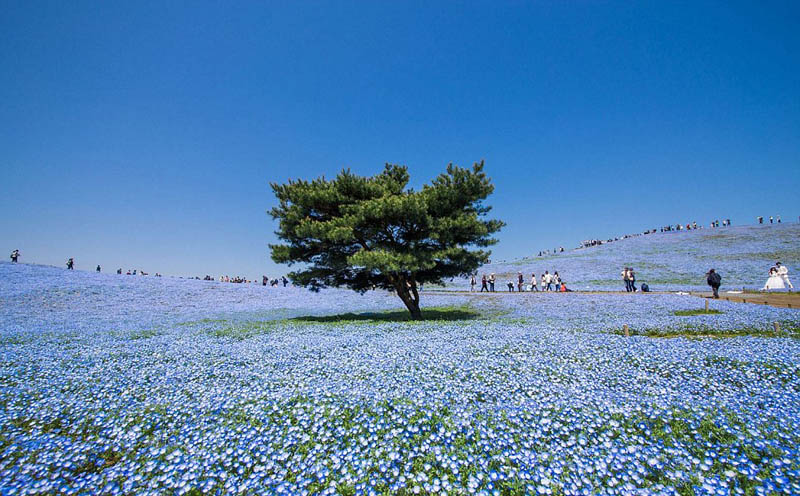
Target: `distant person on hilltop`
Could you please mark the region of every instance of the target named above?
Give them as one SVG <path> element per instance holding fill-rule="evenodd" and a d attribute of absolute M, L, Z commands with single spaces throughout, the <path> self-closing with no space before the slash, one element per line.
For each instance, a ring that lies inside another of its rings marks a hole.
<path fill-rule="evenodd" d="M 263 275 L 262 278 L 262 286 L 264 286 L 266 287 L 268 283 L 268 277 L 265 275 Z"/>
<path fill-rule="evenodd" d="M 288 282 L 288 279 L 284 276 L 283 275 L 281 279 L 282 281 L 283 287 L 286 287 Z"/>
<path fill-rule="evenodd" d="M 98 264 L 96 268 L 96 272 L 99 273 L 101 272 L 101 266 Z"/>
<path fill-rule="evenodd" d="M 122 268 L 118 268 L 117 273 L 119 275 L 123 274 L 122 273 Z"/>
<path fill-rule="evenodd" d="M 18 263 L 18 258 L 19 260 L 20 253 L 18 249 L 15 249 L 15 250 L 11 252 L 10 257 L 12 263 Z"/>
<path fill-rule="evenodd" d="M 763 224 L 763 217 L 758 215 L 757 220 L 759 224 Z"/>
<path fill-rule="evenodd" d="M 68 270 L 73 270 L 74 268 L 74 260 L 73 258 L 69 258 L 66 263 L 66 266 Z"/>
<path fill-rule="evenodd" d="M 712 289 L 714 299 L 719 299 L 718 289 L 719 290 L 721 283 L 721 276 L 713 268 L 708 271 L 707 276 L 707 283 Z"/>

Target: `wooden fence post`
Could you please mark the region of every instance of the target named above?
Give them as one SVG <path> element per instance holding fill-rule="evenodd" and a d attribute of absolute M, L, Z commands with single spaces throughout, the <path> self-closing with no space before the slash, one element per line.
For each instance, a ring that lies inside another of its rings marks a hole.
<path fill-rule="evenodd" d="M 709 304 L 708 299 L 705 299 L 705 312 L 708 313 L 709 309 Z"/>

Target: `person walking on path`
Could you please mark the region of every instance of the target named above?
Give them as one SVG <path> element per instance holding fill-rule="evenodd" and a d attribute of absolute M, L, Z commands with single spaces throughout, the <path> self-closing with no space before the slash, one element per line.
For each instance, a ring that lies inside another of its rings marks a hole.
<path fill-rule="evenodd" d="M 522 293 L 524 289 L 523 284 L 524 286 L 524 278 L 522 273 L 518 271 L 517 291 Z"/>
<path fill-rule="evenodd" d="M 18 263 L 18 258 L 19 260 L 20 253 L 18 249 L 15 249 L 15 250 L 11 252 L 10 258 L 13 264 L 14 263 Z"/>
<path fill-rule="evenodd" d="M 488 285 L 487 287 L 488 281 L 485 272 L 482 276 L 481 281 L 481 287 L 480 292 L 485 292 L 483 291 L 489 292 Z"/>
<path fill-rule="evenodd" d="M 535 275 L 535 273 L 532 273 L 531 276 L 531 291 L 535 291 L 538 292 L 539 290 L 537 285 L 537 281 Z"/>
<path fill-rule="evenodd" d="M 473 274 L 471 275 L 470 286 L 470 292 L 475 292 L 475 288 L 477 283 L 475 274 Z"/>
<path fill-rule="evenodd" d="M 622 271 L 621 270 L 621 275 L 624 283 L 626 292 L 630 292 L 631 291 L 629 278 L 628 277 L 628 267 L 624 267 Z"/>
<path fill-rule="evenodd" d="M 496 278 L 494 273 L 491 273 L 489 279 L 489 284 L 490 288 L 489 291 L 491 292 L 495 292 L 495 286 Z"/>
<path fill-rule="evenodd" d="M 545 271 L 545 273 L 543 277 L 543 281 L 542 283 L 545 290 L 549 292 L 552 291 L 552 275 L 547 271 Z"/>
<path fill-rule="evenodd" d="M 788 276 L 788 268 L 780 263 L 782 262 L 777 262 L 776 264 L 777 272 L 778 276 L 783 280 L 784 284 L 788 287 L 790 291 L 794 288 Z"/>
<path fill-rule="evenodd" d="M 721 284 L 721 276 L 713 268 L 708 271 L 707 276 L 707 283 L 712 289 L 713 294 L 713 298 L 718 299 L 719 297 L 718 291 Z"/>
<path fill-rule="evenodd" d="M 66 263 L 66 266 L 68 270 L 74 270 L 74 260 L 73 258 L 69 258 Z"/>
<path fill-rule="evenodd" d="M 561 280 L 560 276 L 556 270 L 553 275 L 553 281 L 555 285 L 555 290 L 556 292 L 560 292 L 561 284 Z"/>

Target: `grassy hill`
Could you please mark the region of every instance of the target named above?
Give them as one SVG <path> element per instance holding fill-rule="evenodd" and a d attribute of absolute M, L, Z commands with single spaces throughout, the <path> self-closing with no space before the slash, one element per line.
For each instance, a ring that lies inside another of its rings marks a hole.
<path fill-rule="evenodd" d="M 793 283 L 800 283 L 800 224 L 776 224 L 772 225 L 744 226 L 650 234 L 622 240 L 599 246 L 572 250 L 563 253 L 487 265 L 479 273 L 496 273 L 501 284 L 497 289 L 502 290 L 507 279 L 515 279 L 518 271 L 523 272 L 527 284 L 533 271 L 539 277 L 545 270 L 558 272 L 571 289 L 590 290 L 623 290 L 620 273 L 624 266 L 633 266 L 637 275 L 637 285 L 644 281 L 654 290 L 706 289 L 705 274 L 709 268 L 715 268 L 723 276 L 723 289 L 760 289 L 766 280 L 768 269 L 778 260 L 788 267 Z M 458 281 L 454 284 L 467 286 L 467 282 Z"/>

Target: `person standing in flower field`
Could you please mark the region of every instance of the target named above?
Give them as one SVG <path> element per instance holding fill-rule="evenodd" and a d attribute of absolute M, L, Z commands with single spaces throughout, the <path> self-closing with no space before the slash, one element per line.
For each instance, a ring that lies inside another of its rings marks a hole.
<path fill-rule="evenodd" d="M 782 262 L 776 262 L 777 273 L 779 277 L 783 280 L 784 284 L 791 290 L 794 288 L 788 276 L 788 268 L 780 263 Z"/>
<path fill-rule="evenodd" d="M 470 292 L 475 292 L 475 288 L 477 283 L 475 274 L 473 274 L 471 275 L 470 286 Z"/>
<path fill-rule="evenodd" d="M 718 291 L 721 284 L 721 276 L 713 268 L 708 271 L 707 276 L 707 284 L 712 288 L 713 296 L 717 300 L 719 297 Z"/>
<path fill-rule="evenodd" d="M 637 290 L 635 283 L 636 281 L 635 273 L 633 268 L 632 267 L 628 269 L 628 278 L 632 292 L 636 292 Z"/>
<path fill-rule="evenodd" d="M 68 270 L 73 270 L 74 268 L 74 260 L 73 258 L 69 258 L 66 263 L 66 266 Z"/>
<path fill-rule="evenodd" d="M 517 291 L 519 292 L 523 292 L 524 288 L 523 289 L 524 281 L 523 274 L 520 272 L 518 272 Z"/>
<path fill-rule="evenodd" d="M 12 262 L 13 263 L 17 263 L 20 255 L 20 253 L 18 249 L 16 249 L 11 253 L 10 258 Z"/>
<path fill-rule="evenodd" d="M 490 292 L 495 292 L 495 286 L 496 278 L 494 273 L 491 273 L 489 279 Z"/>
<path fill-rule="evenodd" d="M 484 274 L 482 275 L 481 284 L 482 284 L 480 292 L 484 292 L 484 291 L 488 292 L 488 285 L 487 287 L 488 282 L 486 274 Z"/>

